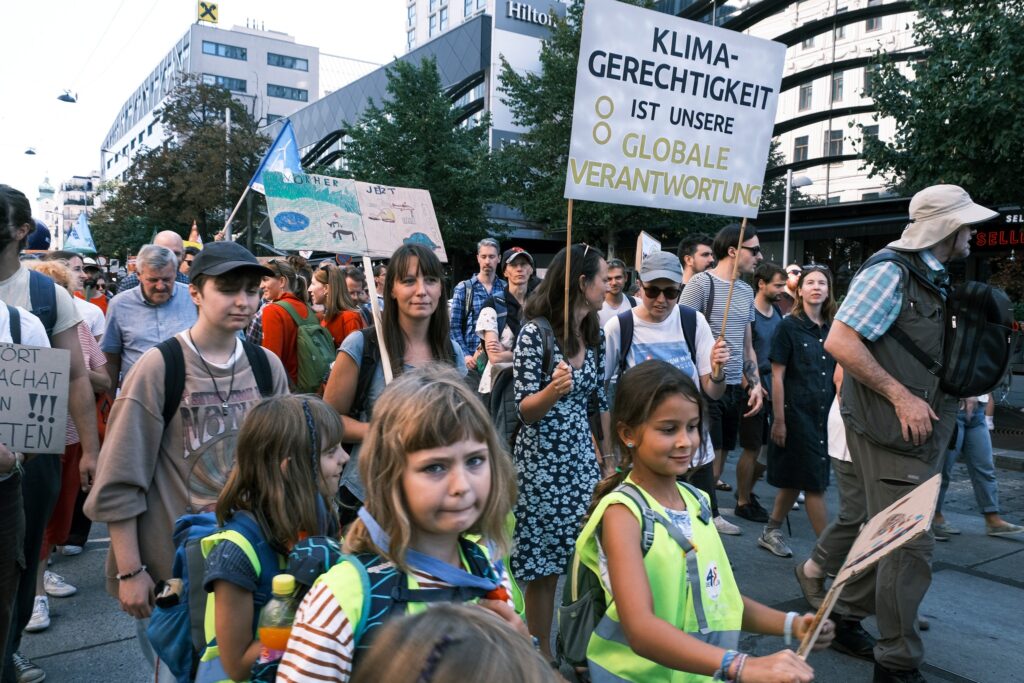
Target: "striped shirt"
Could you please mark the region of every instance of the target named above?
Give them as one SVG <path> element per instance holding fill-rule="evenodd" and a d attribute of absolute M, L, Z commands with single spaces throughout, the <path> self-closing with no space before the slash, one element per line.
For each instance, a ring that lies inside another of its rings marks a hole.
<path fill-rule="evenodd" d="M 902 304 L 901 269 L 895 262 L 887 261 L 869 267 L 858 273 L 851 283 L 848 293 L 834 319 L 850 327 L 868 341 L 875 341 L 885 334 L 898 317 Z M 941 274 L 945 269 L 943 265 L 928 249 L 919 253 L 922 259 L 931 270 Z"/>
<path fill-rule="evenodd" d="M 742 383 L 745 344 L 744 339 L 748 327 L 754 320 L 754 294 L 751 286 L 742 280 L 736 279 L 724 338 L 728 346 L 730 358 L 725 367 L 726 383 L 730 385 L 738 385 Z M 729 288 L 729 282 L 720 278 L 709 270 L 695 275 L 687 282 L 679 300 L 681 304 L 689 306 L 705 314 L 713 334 L 716 338 L 721 334 L 722 324 Z M 714 287 L 713 306 L 709 312 L 707 305 L 711 287 Z"/>
<path fill-rule="evenodd" d="M 342 608 L 325 582 L 317 583 L 307 594 L 297 612 L 286 652 L 279 666 L 277 677 L 278 683 L 297 683 L 310 680 L 347 683 L 352 673 L 355 646 L 353 627 Z M 428 574 L 413 570 L 409 575 L 409 587 L 423 589 L 449 588 L 450 585 Z M 511 597 L 513 593 L 507 571 L 502 582 Z M 512 598 L 507 603 L 514 609 Z"/>

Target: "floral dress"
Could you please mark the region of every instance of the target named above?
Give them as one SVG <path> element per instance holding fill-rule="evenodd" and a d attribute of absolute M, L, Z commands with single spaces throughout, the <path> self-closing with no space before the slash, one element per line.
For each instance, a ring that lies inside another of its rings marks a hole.
<path fill-rule="evenodd" d="M 588 399 L 596 389 L 601 412 L 608 409 L 603 383 L 604 371 L 604 339 L 602 331 L 600 348 L 587 348 L 582 367 L 573 371 L 573 390 L 560 398 L 541 420 L 521 426 L 513 451 L 519 494 L 514 510 L 516 524 L 511 565 L 514 576 L 522 582 L 562 573 L 568 561 L 600 475 L 587 418 Z M 515 399 L 517 404 L 549 384 L 551 378 L 543 369 L 543 335 L 534 323 L 526 323 L 516 343 L 513 362 Z M 552 350 L 552 368 L 565 358 L 557 343 Z"/>

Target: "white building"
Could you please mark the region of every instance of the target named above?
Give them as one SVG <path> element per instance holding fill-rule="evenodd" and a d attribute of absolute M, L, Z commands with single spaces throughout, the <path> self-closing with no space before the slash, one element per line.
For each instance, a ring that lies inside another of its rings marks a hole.
<path fill-rule="evenodd" d="M 57 244 L 61 226 L 60 213 L 55 195 L 55 188 L 50 184 L 49 177 L 45 177 L 43 183 L 38 186 L 38 194 L 35 201 L 36 217 L 44 223 L 50 232 L 51 244 Z"/>
<path fill-rule="evenodd" d="M 101 176 L 103 180 L 121 179 L 138 150 L 162 143 L 165 134 L 155 112 L 179 83 L 183 73 L 194 74 L 203 82 L 229 89 L 236 99 L 246 105 L 251 115 L 262 125 L 270 124 L 321 98 L 324 80 L 334 90 L 375 68 L 376 64 L 334 56 L 321 55 L 318 48 L 297 43 L 294 37 L 277 31 L 235 26 L 228 30 L 197 22 L 191 26 L 123 105 L 101 146 Z M 329 66 L 325 74 L 322 70 L 322 62 Z"/>
<path fill-rule="evenodd" d="M 87 175 L 76 175 L 61 183 L 56 193 L 56 210 L 60 229 L 60 233 L 52 236 L 51 244 L 62 247 L 64 234 L 77 223 L 79 215 L 84 212 L 88 219 L 96 207 L 95 202 L 101 178 L 98 172 L 93 171 Z"/>

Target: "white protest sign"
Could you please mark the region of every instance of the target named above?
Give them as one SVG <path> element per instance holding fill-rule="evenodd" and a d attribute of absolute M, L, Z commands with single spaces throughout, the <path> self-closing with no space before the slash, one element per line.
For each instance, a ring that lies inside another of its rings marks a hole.
<path fill-rule="evenodd" d="M 635 267 L 637 271 L 641 270 L 643 263 L 647 256 L 661 250 L 661 242 L 651 235 L 642 230 L 637 238 L 636 263 Z"/>
<path fill-rule="evenodd" d="M 68 351 L 15 344 L 0 343 L 0 442 L 12 450 L 25 453 L 62 453 L 65 445 L 69 381 L 70 355 Z"/>
<path fill-rule="evenodd" d="M 753 218 L 757 215 L 776 111 L 786 49 L 785 45 L 611 0 L 588 0 L 584 9 L 582 38 L 578 65 L 571 142 L 565 190 L 566 198 Z"/>
<path fill-rule="evenodd" d="M 356 181 L 357 194 L 370 257 L 389 257 L 403 243 L 416 243 L 433 250 L 442 262 L 448 262 L 430 195 L 427 190 L 373 184 Z"/>

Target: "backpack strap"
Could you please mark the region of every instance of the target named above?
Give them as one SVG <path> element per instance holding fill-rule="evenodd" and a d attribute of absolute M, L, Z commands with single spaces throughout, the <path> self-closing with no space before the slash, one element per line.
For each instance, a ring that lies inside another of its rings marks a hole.
<path fill-rule="evenodd" d="M 43 325 L 48 337 L 52 337 L 57 318 L 56 284 L 52 279 L 35 270 L 29 269 L 29 295 L 31 312 L 39 318 Z"/>
<path fill-rule="evenodd" d="M 713 312 L 715 299 L 715 291 L 714 278 L 709 274 L 705 273 L 708 283 L 708 291 L 704 309 L 705 318 L 710 322 L 711 318 L 711 313 Z"/>
<path fill-rule="evenodd" d="M 712 520 L 712 512 L 703 492 L 693 485 L 687 482 L 677 480 L 677 483 L 687 490 L 698 502 L 700 506 L 699 518 L 703 524 L 707 525 Z"/>
<path fill-rule="evenodd" d="M 554 331 L 549 321 L 543 317 L 538 317 L 531 320 L 538 328 L 541 331 L 543 352 L 542 357 L 542 366 L 543 370 L 549 377 L 552 375 L 554 368 L 553 349 L 555 344 L 555 336 Z"/>
<path fill-rule="evenodd" d="M 257 590 L 254 594 L 254 601 L 257 606 L 261 606 L 270 600 L 272 593 L 272 579 L 282 568 L 282 557 L 274 550 L 255 517 L 247 511 L 237 511 L 224 525 L 225 530 L 236 532 L 242 536 L 251 546 L 257 561 L 252 564 L 256 570 L 259 581 Z"/>
<path fill-rule="evenodd" d="M 458 283 L 462 287 L 463 295 L 463 313 L 461 331 L 463 339 L 466 337 L 470 314 L 472 310 L 472 295 L 471 278 Z"/>
<path fill-rule="evenodd" d="M 618 369 L 618 375 L 621 376 L 626 371 L 628 356 L 633 341 L 634 325 L 633 311 L 631 310 L 617 314 L 620 328 L 620 357 Z"/>
<path fill-rule="evenodd" d="M 784 315 L 781 309 L 777 304 L 773 302 L 771 305 L 776 315 L 780 316 L 780 318 L 785 316 Z"/>
<path fill-rule="evenodd" d="M 636 304 L 636 299 L 632 296 L 628 294 L 625 295 L 626 299 L 630 302 L 631 307 L 636 307 L 637 303 Z"/>
<path fill-rule="evenodd" d="M 681 304 L 678 305 L 681 327 L 690 355 L 695 367 L 697 366 L 696 337 L 697 321 L 696 317 L 697 313 L 693 308 Z"/>
<path fill-rule="evenodd" d="M 16 307 L 6 304 L 5 303 L 9 316 L 9 322 L 10 334 L 12 339 L 12 343 L 17 344 L 21 344 L 21 318 L 20 313 Z"/>
<path fill-rule="evenodd" d="M 170 423 L 179 408 L 184 390 L 185 380 L 185 366 L 183 350 L 179 341 L 175 335 L 161 342 L 156 347 L 162 355 L 165 366 L 164 389 L 164 404 L 162 412 L 164 428 Z"/>
<path fill-rule="evenodd" d="M 263 398 L 267 398 L 273 396 L 273 378 L 270 364 L 265 352 L 261 347 L 243 339 L 242 342 L 243 348 L 253 372 L 260 393 Z"/>
<path fill-rule="evenodd" d="M 292 304 L 286 301 L 275 301 L 274 304 L 279 306 L 287 312 L 298 327 L 312 324 L 310 321 L 310 315 L 308 309 L 306 316 L 300 317 Z"/>

